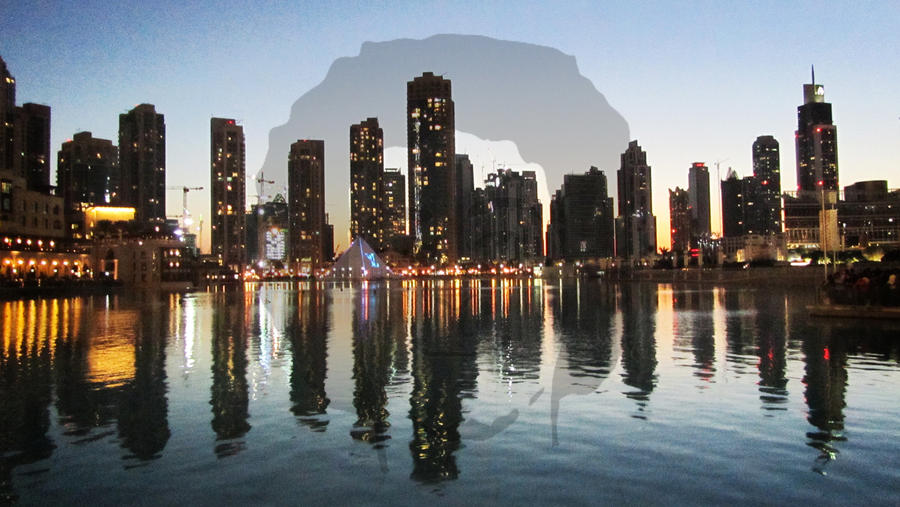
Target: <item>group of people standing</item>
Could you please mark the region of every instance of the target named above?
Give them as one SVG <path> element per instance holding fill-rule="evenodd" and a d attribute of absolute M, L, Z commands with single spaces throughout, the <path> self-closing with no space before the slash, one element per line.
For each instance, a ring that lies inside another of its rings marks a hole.
<path fill-rule="evenodd" d="M 856 270 L 852 264 L 828 276 L 823 288 L 826 303 L 831 304 L 856 305 L 891 306 L 900 306 L 900 287 L 898 287 L 898 269 L 886 269 L 868 268 L 861 270 Z"/>

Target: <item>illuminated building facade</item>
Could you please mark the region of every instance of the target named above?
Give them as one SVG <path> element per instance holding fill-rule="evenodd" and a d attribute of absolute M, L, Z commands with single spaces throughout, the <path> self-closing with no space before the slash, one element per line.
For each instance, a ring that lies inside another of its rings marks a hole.
<path fill-rule="evenodd" d="M 350 199 L 351 203 L 350 216 L 350 233 L 352 240 L 361 237 L 376 250 L 381 250 L 384 239 L 382 234 L 383 210 L 383 131 L 378 125 L 378 118 L 370 118 L 350 126 Z"/>
<path fill-rule="evenodd" d="M 71 139 L 63 143 L 57 157 L 57 194 L 63 197 L 67 235 L 73 238 L 84 238 L 84 209 L 89 206 L 109 205 L 118 198 L 118 149 L 111 141 L 92 137 L 91 132 L 78 132 Z"/>
<path fill-rule="evenodd" d="M 326 245 L 325 186 L 324 140 L 299 140 L 291 145 L 288 163 L 288 197 L 290 228 L 289 245 L 291 269 L 301 272 L 310 273 L 319 268 L 329 255 L 325 249 L 333 250 L 333 245 Z"/>
<path fill-rule="evenodd" d="M 630 142 L 627 149 L 621 156 L 621 167 L 617 172 L 618 192 L 618 216 L 616 220 L 616 256 L 628 260 L 640 260 L 656 254 L 656 219 L 652 212 L 651 169 L 646 160 L 646 155 L 636 140 Z"/>
<path fill-rule="evenodd" d="M 211 163 L 211 250 L 221 264 L 236 272 L 242 271 L 247 261 L 246 252 L 245 189 L 245 140 L 242 126 L 238 125 L 234 119 L 212 118 L 210 123 L 211 147 L 210 157 Z"/>
<path fill-rule="evenodd" d="M 815 83 L 815 77 L 813 71 L 812 84 L 803 84 L 804 104 L 797 108 L 798 118 L 798 127 L 795 133 L 796 145 L 798 193 L 800 197 L 816 197 L 822 190 L 835 192 L 839 189 L 838 182 L 838 163 L 836 127 L 833 123 L 831 104 L 824 101 L 824 86 Z"/>
<path fill-rule="evenodd" d="M 613 206 L 613 198 L 608 197 L 608 183 L 604 172 L 592 166 L 585 174 L 565 174 L 563 186 L 557 191 L 552 199 L 550 209 L 550 222 L 547 233 L 547 256 L 552 260 L 579 261 L 594 259 L 610 258 L 615 256 L 615 220 Z"/>
<path fill-rule="evenodd" d="M 288 261 L 289 219 L 288 205 L 284 198 L 281 194 L 277 194 L 272 201 L 257 205 L 252 205 L 246 217 L 247 233 L 247 253 L 248 259 L 259 267 L 269 265 L 278 269 L 283 268 Z"/>
<path fill-rule="evenodd" d="M 114 204 L 134 207 L 136 211 L 136 221 L 143 226 L 163 225 L 165 221 L 166 199 L 165 185 L 166 173 L 165 128 L 164 116 L 157 113 L 154 106 L 150 104 L 140 104 L 128 112 L 119 116 L 119 143 L 121 182 L 119 202 Z"/>
<path fill-rule="evenodd" d="M 409 212 L 409 230 L 412 237 L 414 253 L 421 262 L 432 264 L 443 264 L 453 262 L 457 259 L 457 223 L 456 200 L 454 104 L 451 97 L 451 81 L 427 72 L 407 83 L 407 117 Z"/>
<path fill-rule="evenodd" d="M 758 137 L 752 146 L 753 175 L 759 185 L 759 197 L 761 209 L 761 220 L 759 227 L 759 234 L 775 235 L 782 233 L 782 213 L 779 142 L 772 136 L 768 135 Z"/>
<path fill-rule="evenodd" d="M 690 193 L 683 189 L 677 187 L 673 190 L 669 189 L 669 202 L 671 237 L 671 252 L 674 254 L 682 254 L 690 249 L 693 235 L 693 221 Z"/>
<path fill-rule="evenodd" d="M 491 220 L 489 240 L 483 245 L 484 249 L 475 257 L 485 260 L 509 263 L 540 264 L 544 260 L 543 247 L 543 224 L 542 207 L 537 196 L 537 183 L 534 171 L 517 172 L 503 169 L 489 175 L 484 188 L 489 213 L 487 217 Z"/>
<path fill-rule="evenodd" d="M 382 233 L 384 241 L 384 250 L 400 251 L 405 244 L 406 232 L 406 184 L 404 177 L 399 168 L 386 168 L 384 172 L 382 189 L 383 193 L 382 201 L 383 207 Z"/>

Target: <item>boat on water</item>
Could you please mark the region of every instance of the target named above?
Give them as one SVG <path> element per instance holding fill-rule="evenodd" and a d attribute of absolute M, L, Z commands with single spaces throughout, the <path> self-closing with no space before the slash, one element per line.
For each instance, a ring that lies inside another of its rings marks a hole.
<path fill-rule="evenodd" d="M 844 318 L 867 319 L 893 319 L 900 320 L 900 307 L 892 307 L 859 305 L 829 304 L 807 305 L 807 310 L 810 316 L 819 317 Z"/>

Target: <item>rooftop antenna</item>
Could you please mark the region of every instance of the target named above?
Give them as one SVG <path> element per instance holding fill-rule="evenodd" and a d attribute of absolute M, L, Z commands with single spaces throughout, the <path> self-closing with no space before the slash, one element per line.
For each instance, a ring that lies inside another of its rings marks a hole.
<path fill-rule="evenodd" d="M 814 64 L 811 64 L 811 70 L 812 84 L 815 85 L 815 79 L 814 68 Z"/>

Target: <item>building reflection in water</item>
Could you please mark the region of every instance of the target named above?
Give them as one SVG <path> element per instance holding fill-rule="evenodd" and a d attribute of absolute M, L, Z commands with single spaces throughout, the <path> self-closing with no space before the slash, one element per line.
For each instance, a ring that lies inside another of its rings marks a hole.
<path fill-rule="evenodd" d="M 16 301 L 2 304 L 3 329 L 2 344 L 0 351 L 0 503 L 12 503 L 16 498 L 12 485 L 12 471 L 17 466 L 33 463 L 51 456 L 56 444 L 46 435 L 50 425 L 49 407 L 52 397 L 51 332 L 56 330 L 47 328 L 51 323 L 44 319 L 47 304 L 53 305 L 53 312 L 58 312 L 58 301 Z"/>
<path fill-rule="evenodd" d="M 246 444 L 240 440 L 250 429 L 248 407 L 249 399 L 247 376 L 247 348 L 249 331 L 246 314 L 247 302 L 244 298 L 251 297 L 252 293 L 245 293 L 240 290 L 227 290 L 215 296 L 221 301 L 214 313 L 211 339 L 212 351 L 212 372 L 211 403 L 213 416 L 211 424 L 217 438 L 215 453 L 220 458 L 239 453 Z"/>
<path fill-rule="evenodd" d="M 330 401 L 326 396 L 325 385 L 327 370 L 327 338 L 331 327 L 329 321 L 329 311 L 331 304 L 331 292 L 318 285 L 311 285 L 308 289 L 289 294 L 290 298 L 298 298 L 289 307 L 297 308 L 290 317 L 285 334 L 290 343 L 292 363 L 290 377 L 290 388 L 291 412 L 297 416 L 298 421 L 316 431 L 325 431 L 329 421 L 325 414 Z"/>
<path fill-rule="evenodd" d="M 390 331 L 394 323 L 389 320 L 387 304 L 387 294 L 390 289 L 381 284 L 362 283 L 355 291 L 353 298 L 352 326 L 353 376 L 354 383 L 353 402 L 357 415 L 357 419 L 350 433 L 354 439 L 369 442 L 380 448 L 389 437 L 388 430 L 390 426 L 388 419 L 386 384 L 390 381 L 392 364 L 392 341 Z"/>
<path fill-rule="evenodd" d="M 477 338 L 471 331 L 473 323 L 470 304 L 462 309 L 461 280 L 425 280 L 414 286 L 416 294 L 411 320 L 413 390 L 410 397 L 410 416 L 414 435 L 409 445 L 413 460 L 412 479 L 424 482 L 435 482 L 457 478 L 459 473 L 454 453 L 460 446 L 459 427 L 462 421 L 462 397 L 473 397 L 476 386 L 477 369 L 476 360 Z"/>
<path fill-rule="evenodd" d="M 846 404 L 848 341 L 853 338 L 852 333 L 834 333 L 832 326 L 825 326 L 818 332 L 810 333 L 803 342 L 802 347 L 806 362 L 804 379 L 806 400 L 808 407 L 808 422 L 817 429 L 806 433 L 808 445 L 819 450 L 813 470 L 824 474 L 824 467 L 839 455 L 834 443 L 846 440 L 844 433 L 844 417 L 843 410 Z"/>
<path fill-rule="evenodd" d="M 786 295 L 781 297 L 773 297 L 765 291 L 759 291 L 756 295 L 757 312 L 755 323 L 755 331 L 758 361 L 760 401 L 764 410 L 785 410 L 788 399 L 788 380 L 786 375 L 787 365 L 786 361 L 787 347 L 786 327 L 788 302 Z"/>
<path fill-rule="evenodd" d="M 177 296 L 155 294 L 146 296 L 148 300 L 137 303 L 142 310 L 140 318 L 135 320 L 133 336 L 134 377 L 123 384 L 121 399 L 119 406 L 118 429 L 121 446 L 132 453 L 131 457 L 143 460 L 159 458 L 169 438 L 166 375 L 165 371 L 167 335 L 166 331 L 169 321 L 170 305 L 175 305 Z"/>
<path fill-rule="evenodd" d="M 655 387 L 657 378 L 655 371 L 657 365 L 655 331 L 655 316 L 658 304 L 657 284 L 626 284 L 620 285 L 620 309 L 623 323 L 621 343 L 623 369 L 623 383 L 632 388 L 624 394 L 628 397 L 637 401 L 638 413 L 632 417 L 643 419 L 650 395 Z"/>
<path fill-rule="evenodd" d="M 612 370 L 619 351 L 614 349 L 613 336 L 615 332 L 616 293 L 615 286 L 588 280 L 576 280 L 561 283 L 556 294 L 552 294 L 548 303 L 555 325 L 556 340 L 561 344 L 553 374 L 551 398 L 551 429 L 553 446 L 558 444 L 557 426 L 561 401 L 565 396 L 590 394 L 596 391 Z"/>

